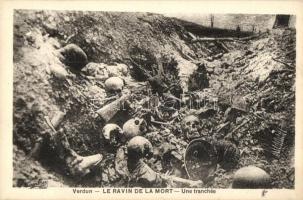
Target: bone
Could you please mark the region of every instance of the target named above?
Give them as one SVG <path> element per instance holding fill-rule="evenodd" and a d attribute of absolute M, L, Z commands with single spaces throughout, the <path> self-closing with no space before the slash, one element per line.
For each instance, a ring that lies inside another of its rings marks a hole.
<path fill-rule="evenodd" d="M 66 162 L 70 169 L 71 174 L 75 176 L 80 176 L 80 177 L 84 176 L 90 172 L 91 168 L 92 168 L 97 165 L 102 161 L 103 157 L 101 154 L 97 154 L 89 156 L 84 157 L 77 154 L 76 152 L 72 151 L 72 156 L 67 158 Z"/>
<path fill-rule="evenodd" d="M 105 84 L 105 87 L 106 91 L 116 93 L 120 93 L 122 90 L 124 86 L 124 82 L 123 79 L 122 79 L 118 77 L 111 77 L 107 79 L 104 84 Z"/>
<path fill-rule="evenodd" d="M 130 96 L 131 95 L 123 95 L 118 99 L 104 106 L 98 110 L 96 111 L 101 118 L 106 122 L 107 122 L 119 111 L 121 107 Z"/>
<path fill-rule="evenodd" d="M 191 140 L 197 137 L 199 137 L 199 132 L 201 125 L 201 123 L 198 117 L 194 115 L 188 115 L 182 120 L 181 125 L 182 131 L 185 137 L 189 140 Z"/>
<path fill-rule="evenodd" d="M 115 146 L 117 146 L 123 142 L 124 142 L 123 132 L 121 128 L 116 124 L 113 124 L 109 123 L 111 124 L 106 124 L 103 128 L 101 134 L 101 139 L 103 139 L 109 144 Z"/>
<path fill-rule="evenodd" d="M 182 178 L 174 176 L 161 176 L 164 180 L 171 181 L 179 183 L 184 184 L 190 187 L 202 187 L 203 185 L 203 181 L 200 180 L 196 181 Z"/>
<path fill-rule="evenodd" d="M 144 119 L 138 118 L 133 118 L 129 120 L 123 125 L 123 131 L 124 133 L 126 138 L 129 139 L 133 138 L 133 137 L 141 135 L 146 132 L 146 121 Z"/>
<path fill-rule="evenodd" d="M 55 116 L 51 119 L 51 123 L 55 129 L 59 126 L 63 119 L 66 113 L 65 112 L 57 111 L 59 112 L 55 113 Z"/>
<path fill-rule="evenodd" d="M 128 142 L 127 147 L 129 161 L 130 160 L 135 162 L 142 158 L 144 158 L 148 157 L 153 154 L 153 147 L 150 141 L 147 139 L 141 136 L 135 136 Z M 134 164 L 136 163 L 131 163 Z"/>

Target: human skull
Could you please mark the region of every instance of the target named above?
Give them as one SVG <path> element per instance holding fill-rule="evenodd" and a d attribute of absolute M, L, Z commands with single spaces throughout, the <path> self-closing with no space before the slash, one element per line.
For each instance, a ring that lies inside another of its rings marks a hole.
<path fill-rule="evenodd" d="M 106 69 L 109 75 L 112 76 L 127 76 L 128 72 L 128 66 L 124 64 L 118 63 L 119 64 L 111 65 L 106 65 Z"/>
<path fill-rule="evenodd" d="M 114 124 L 107 124 L 103 127 L 102 131 L 101 138 L 105 139 L 106 143 L 110 144 L 112 146 L 116 146 L 120 143 L 123 142 L 123 132 L 121 128 L 118 125 Z"/>
<path fill-rule="evenodd" d="M 194 115 L 188 115 L 182 120 L 181 125 L 182 131 L 185 136 L 188 140 L 191 140 L 200 136 L 200 134 L 199 132 L 201 128 L 201 123 L 199 119 L 199 118 Z"/>
<path fill-rule="evenodd" d="M 141 136 L 134 136 L 128 143 L 127 148 L 128 158 L 132 159 L 149 158 L 153 155 L 153 147 L 149 140 Z"/>
<path fill-rule="evenodd" d="M 105 82 L 105 89 L 107 92 L 114 93 L 121 93 L 124 86 L 124 82 L 121 78 L 117 77 L 112 77 L 108 78 Z"/>
<path fill-rule="evenodd" d="M 123 133 L 124 133 L 126 138 L 129 139 L 130 139 L 136 136 L 141 135 L 145 132 L 146 132 L 147 128 L 147 124 L 145 120 L 144 119 L 138 118 L 137 117 L 129 120 L 123 125 Z"/>

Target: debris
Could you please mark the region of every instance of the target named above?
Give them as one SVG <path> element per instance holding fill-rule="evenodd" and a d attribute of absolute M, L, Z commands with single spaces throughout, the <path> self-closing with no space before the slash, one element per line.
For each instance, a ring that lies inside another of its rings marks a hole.
<path fill-rule="evenodd" d="M 217 130 L 215 131 L 218 133 L 219 133 L 224 130 L 227 131 L 229 128 L 229 126 L 231 122 L 229 121 L 228 121 L 224 123 L 219 125 Z"/>
<path fill-rule="evenodd" d="M 204 186 L 202 185 L 204 185 L 202 180 L 197 180 L 195 181 L 191 180 L 178 177 L 174 176 L 161 176 L 164 180 L 169 181 L 175 182 L 181 184 L 182 184 L 188 187 L 193 188 L 200 188 Z"/>
<path fill-rule="evenodd" d="M 55 130 L 60 124 L 64 118 L 64 116 L 67 114 L 64 112 L 58 111 L 58 113 L 57 111 L 51 120 L 51 123 L 53 126 Z"/>
<path fill-rule="evenodd" d="M 124 144 L 123 146 L 120 146 L 116 153 L 115 160 L 115 169 L 118 174 L 124 179 L 128 179 L 130 175 L 127 166 L 127 148 Z"/>
<path fill-rule="evenodd" d="M 213 144 L 217 153 L 218 159 L 217 161 L 218 163 L 223 169 L 228 170 L 234 169 L 238 164 L 239 162 L 240 156 L 240 152 L 238 148 L 234 144 L 229 141 L 224 140 L 221 140 L 217 141 L 213 141 Z"/>
<path fill-rule="evenodd" d="M 178 110 L 172 107 L 167 107 L 164 105 L 160 105 L 156 111 L 156 114 L 157 118 L 161 120 L 162 121 L 166 121 L 164 122 L 171 121 L 177 117 L 178 117 L 178 112 L 179 114 Z M 167 102 L 164 102 L 165 105 Z M 152 121 L 156 122 L 155 120 Z M 167 123 L 165 124 L 170 124 L 168 123 Z"/>
<path fill-rule="evenodd" d="M 169 123 L 157 121 L 153 119 L 151 119 L 151 123 L 153 123 L 161 125 L 169 126 L 172 124 Z"/>
<path fill-rule="evenodd" d="M 225 136 L 225 139 L 229 139 L 233 138 L 233 134 L 238 130 L 249 122 L 249 120 L 244 120 L 243 122 L 234 129 L 228 134 Z"/>
<path fill-rule="evenodd" d="M 195 41 L 197 38 L 195 35 L 190 32 L 188 32 L 188 34 L 192 39 L 192 41 Z"/>
<path fill-rule="evenodd" d="M 271 172 L 273 188 L 294 188 L 294 172 L 289 172 L 289 163 L 293 163 L 294 155 L 289 149 L 294 148 L 295 124 L 295 85 L 296 41 L 294 29 L 271 31 L 268 35 L 262 34 L 247 41 L 232 37 L 237 32 L 224 30 L 222 35 L 217 35 L 216 30 L 202 27 L 202 30 L 211 30 L 213 39 L 202 42 L 190 42 L 191 38 L 188 27 L 178 20 L 152 14 L 138 14 L 147 22 L 137 21 L 137 14 L 130 16 L 126 12 L 121 14 L 88 12 L 57 12 L 31 11 L 29 15 L 26 11 L 15 10 L 14 15 L 14 70 L 14 139 L 14 145 L 31 157 L 42 163 L 47 169 L 46 174 L 54 173 L 65 181 L 65 176 L 70 175 L 81 180 L 70 181 L 73 186 L 98 187 L 128 187 L 129 179 L 136 180 L 131 178 L 131 174 L 140 179 L 140 172 L 146 175 L 138 182 L 155 187 L 158 179 L 161 187 L 196 187 L 199 181 L 190 183 L 184 165 L 186 148 L 189 142 L 197 138 L 206 140 L 213 147 L 198 150 L 206 152 L 214 150 L 216 154 L 217 169 L 204 180 L 203 187 L 226 188 L 232 183 L 232 173 L 238 166 L 257 165 Z M 142 158 L 142 163 L 137 163 L 128 158 L 126 139 L 123 134 L 128 134 L 130 140 L 135 135 L 145 136 L 152 143 L 154 155 L 150 158 Z M 81 161 L 73 167 L 66 166 L 66 159 L 73 163 L 87 155 L 95 155 L 100 152 L 103 157 L 101 163 L 90 169 L 91 173 L 87 174 L 85 167 L 81 167 Z M 83 61 L 95 61 L 80 66 L 67 63 L 68 55 L 63 55 L 61 46 L 68 43 L 78 44 L 83 50 L 71 47 L 68 51 L 72 54 L 84 56 Z M 19 181 L 18 186 L 35 185 L 29 177 L 36 176 L 36 171 L 23 166 L 19 169 L 14 167 L 14 176 Z M 115 78 L 119 79 L 117 87 L 109 92 L 107 82 Z M 197 122 L 185 125 L 184 120 L 190 115 L 197 117 Z M 137 174 L 128 170 L 130 164 L 136 163 L 138 168 Z M 26 178 L 18 177 L 23 168 L 26 173 Z M 50 113 L 50 119 L 43 119 L 44 113 Z M 45 128 L 44 120 L 51 125 L 49 130 Z M 125 128 L 129 119 L 132 119 L 129 128 Z M 173 181 L 173 177 L 185 178 L 180 180 Z M 44 22 L 55 26 L 44 27 Z M 282 128 L 283 121 L 288 126 Z M 199 166 L 195 172 L 201 173 Z M 139 119 L 138 125 L 133 119 Z M 241 151 L 241 160 L 237 152 Z M 251 34 L 243 32 L 243 36 Z M 40 16 L 38 21 L 34 16 Z M 201 35 L 208 33 L 202 31 Z"/>
<path fill-rule="evenodd" d="M 245 97 L 239 96 L 234 96 L 232 99 L 232 100 L 231 104 L 232 102 L 231 108 L 233 109 L 237 109 L 239 111 L 248 112 L 249 110 L 249 106 L 248 101 Z"/>
<path fill-rule="evenodd" d="M 281 130 L 277 130 L 275 133 L 272 143 L 272 147 L 271 151 L 273 155 L 277 158 L 279 158 L 283 147 L 285 142 L 285 138 L 287 134 L 286 132 L 285 134 L 285 132 Z"/>
<path fill-rule="evenodd" d="M 217 155 L 214 146 L 210 143 L 202 139 L 195 139 L 190 142 L 187 147 L 186 150 L 184 158 L 185 168 L 187 173 L 190 178 L 190 179 L 197 180 L 201 180 L 205 183 L 208 182 L 208 178 L 211 177 L 216 170 L 217 168 Z"/>
<path fill-rule="evenodd" d="M 108 104 L 96 111 L 101 118 L 106 122 L 107 122 L 114 117 L 114 116 L 123 106 L 125 102 L 125 101 L 131 96 L 126 94 L 124 95 L 123 95 L 118 99 Z"/>
<path fill-rule="evenodd" d="M 213 116 L 216 112 L 214 108 L 207 108 L 204 107 L 200 109 L 196 111 L 195 110 L 195 115 L 199 116 L 199 118 L 208 118 Z"/>
<path fill-rule="evenodd" d="M 230 121 L 231 122 L 235 122 L 237 117 L 241 115 L 240 114 L 241 111 L 237 109 L 230 107 L 229 108 L 228 107 L 224 113 L 224 122 Z"/>
<path fill-rule="evenodd" d="M 51 121 L 48 116 L 44 116 L 45 121 L 50 128 L 51 128 L 52 132 L 50 132 L 51 136 L 54 136 L 57 132 L 53 125 L 52 125 Z"/>
<path fill-rule="evenodd" d="M 130 177 L 129 186 L 132 187 L 142 187 L 146 188 L 157 187 L 165 187 L 166 185 L 164 180 L 159 173 L 157 173 L 148 166 L 142 159 L 133 161 L 128 158 L 128 168 L 130 173 Z"/>
<path fill-rule="evenodd" d="M 245 41 L 254 39 L 260 37 L 260 35 L 253 35 L 251 36 L 239 38 L 226 38 L 228 37 L 224 38 L 223 37 L 221 38 L 210 38 L 206 37 L 202 38 L 198 38 L 192 42 L 197 42 L 212 41 L 225 41 L 240 42 L 240 43 Z"/>
<path fill-rule="evenodd" d="M 198 63 L 197 65 L 198 67 L 196 71 L 189 77 L 188 88 L 191 91 L 197 90 L 201 90 L 209 87 L 209 80 L 208 80 L 206 67 L 204 63 Z"/>
<path fill-rule="evenodd" d="M 70 147 L 66 137 L 62 131 L 57 132 L 56 130 L 49 119 L 48 116 L 43 117 L 45 118 L 46 122 L 52 130 L 54 132 L 51 134 L 52 138 L 50 138 L 54 141 L 56 150 L 60 157 L 63 158 L 66 163 L 66 164 L 69 169 L 70 173 L 74 176 L 82 177 L 89 173 L 90 173 L 90 169 L 94 167 L 100 163 L 103 158 L 102 154 L 97 154 L 89 156 L 84 157 L 77 154 L 74 150 L 70 149 Z"/>
<path fill-rule="evenodd" d="M 215 43 L 220 47 L 218 48 L 222 48 L 225 52 L 226 53 L 230 52 L 229 51 L 228 47 L 224 44 L 224 41 L 215 41 Z"/>
<path fill-rule="evenodd" d="M 156 76 L 150 77 L 148 79 L 149 83 L 151 86 L 153 93 L 157 93 L 161 95 L 165 92 L 167 92 L 169 87 L 168 86 L 168 85 L 164 83 L 161 77 L 162 76 L 157 75 Z"/>
<path fill-rule="evenodd" d="M 275 61 L 283 64 L 289 68 L 288 70 L 291 72 L 294 70 L 294 66 L 292 66 L 288 64 L 287 63 L 277 59 L 278 58 L 273 58 L 273 57 L 271 58 Z"/>

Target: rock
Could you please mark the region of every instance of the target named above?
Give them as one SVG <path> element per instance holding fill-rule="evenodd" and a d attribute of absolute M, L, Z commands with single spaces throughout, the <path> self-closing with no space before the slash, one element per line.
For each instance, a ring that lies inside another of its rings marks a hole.
<path fill-rule="evenodd" d="M 59 33 L 59 32 L 56 24 L 54 23 L 45 23 L 44 22 L 43 27 L 47 33 L 48 33 L 50 37 L 54 37 L 60 34 Z"/>

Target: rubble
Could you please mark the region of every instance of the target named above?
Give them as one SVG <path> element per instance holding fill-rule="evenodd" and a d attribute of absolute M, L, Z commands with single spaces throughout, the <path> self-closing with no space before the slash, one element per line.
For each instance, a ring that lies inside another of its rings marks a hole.
<path fill-rule="evenodd" d="M 126 102 L 130 95 L 128 94 L 124 94 L 119 98 L 108 104 L 96 111 L 101 118 L 106 122 L 107 122 L 112 119 L 115 115 L 123 106 L 125 102 Z"/>
<path fill-rule="evenodd" d="M 186 171 L 189 177 L 194 180 L 200 179 L 201 180 L 205 183 L 209 181 L 209 177 L 211 177 L 215 171 L 217 167 L 217 155 L 213 145 L 210 143 L 202 139 L 195 139 L 197 140 L 192 140 L 187 147 L 184 159 L 185 159 L 185 163 Z"/>

